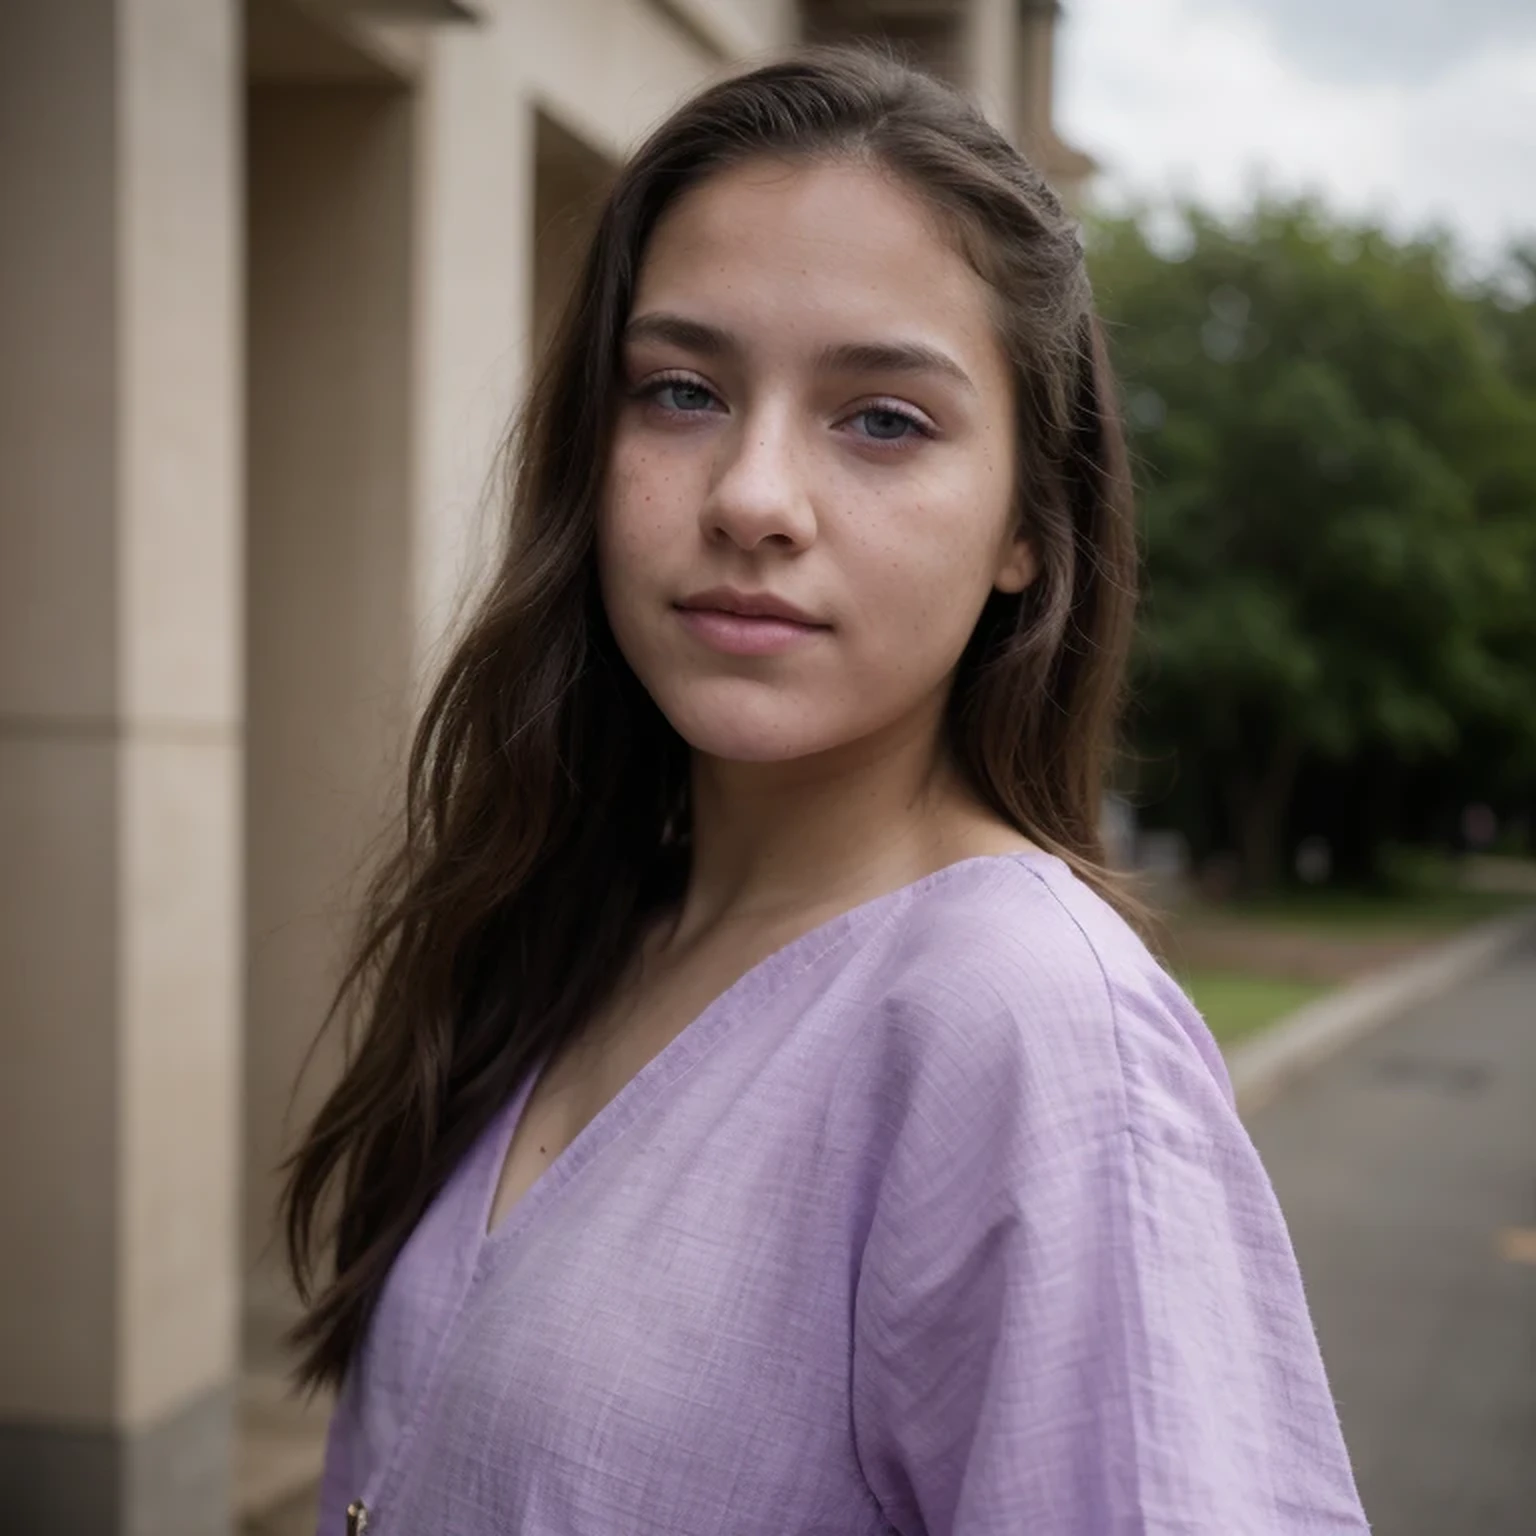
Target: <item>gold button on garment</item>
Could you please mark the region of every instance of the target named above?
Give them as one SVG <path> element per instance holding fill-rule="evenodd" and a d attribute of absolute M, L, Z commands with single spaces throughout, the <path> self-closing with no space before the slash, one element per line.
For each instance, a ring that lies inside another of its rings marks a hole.
<path fill-rule="evenodd" d="M 347 1509 L 347 1536 L 364 1536 L 368 1527 L 368 1512 L 366 1507 L 360 1500 L 350 1503 Z"/>

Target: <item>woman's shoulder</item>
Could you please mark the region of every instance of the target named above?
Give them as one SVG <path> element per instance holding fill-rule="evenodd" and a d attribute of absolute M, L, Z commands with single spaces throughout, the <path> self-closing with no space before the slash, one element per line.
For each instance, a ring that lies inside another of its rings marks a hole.
<path fill-rule="evenodd" d="M 1098 1114 L 1133 1123 L 1144 1111 L 1149 1098 L 1163 1104 L 1169 1095 L 1230 1102 L 1230 1089 L 1220 1053 L 1195 1008 L 1125 919 L 1059 859 L 1040 851 L 968 859 L 913 889 L 886 930 L 878 978 L 872 977 L 867 1013 L 884 1080 L 893 1091 L 917 1079 L 948 1080 L 962 1094 L 983 1084 L 1012 1083 L 1021 1096 L 1089 1100 Z"/>

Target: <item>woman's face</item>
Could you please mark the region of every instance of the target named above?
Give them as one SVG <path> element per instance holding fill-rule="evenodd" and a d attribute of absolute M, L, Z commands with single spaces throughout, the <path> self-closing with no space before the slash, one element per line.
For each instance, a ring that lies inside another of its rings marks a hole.
<path fill-rule="evenodd" d="M 916 725 L 936 734 L 951 675 L 991 590 L 1021 591 L 1036 570 L 1031 549 L 1014 532 L 1013 398 L 1009 372 L 990 320 L 988 291 L 924 206 L 888 176 L 851 162 L 798 164 L 758 161 L 718 174 L 676 201 L 659 222 L 645 255 L 625 340 L 623 389 L 598 529 L 599 570 L 607 615 L 624 656 L 673 726 L 694 749 L 730 761 L 773 762 L 823 753 Z M 806 622 L 731 612 L 779 603 Z"/>

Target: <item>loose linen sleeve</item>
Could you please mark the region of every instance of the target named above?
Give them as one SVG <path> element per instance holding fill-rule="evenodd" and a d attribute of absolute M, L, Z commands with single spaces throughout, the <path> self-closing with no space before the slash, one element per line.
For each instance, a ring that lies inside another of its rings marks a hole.
<path fill-rule="evenodd" d="M 865 1477 L 891 1525 L 904 1536 L 1327 1536 L 1366 1531 L 1282 1215 L 1253 1147 L 1234 1110 L 1220 1056 L 1173 984 L 1153 975 L 1128 988 L 1110 982 L 1090 959 L 1002 985 L 963 974 L 898 1007 L 884 1098 L 890 1140 L 856 1286 L 853 1371 L 855 1438 Z"/>

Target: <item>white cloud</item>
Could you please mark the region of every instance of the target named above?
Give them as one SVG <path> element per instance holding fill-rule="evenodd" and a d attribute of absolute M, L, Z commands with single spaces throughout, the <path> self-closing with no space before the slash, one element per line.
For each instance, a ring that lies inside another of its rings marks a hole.
<path fill-rule="evenodd" d="M 1475 251 L 1488 254 L 1516 235 L 1536 233 L 1536 42 L 1466 52 L 1431 79 L 1353 83 L 1307 76 L 1276 46 L 1266 21 L 1240 0 L 1072 0 L 1061 30 L 1058 115 L 1064 134 L 1102 159 L 1106 197 L 1179 193 L 1225 208 L 1241 205 L 1261 183 L 1280 191 L 1316 191 L 1340 211 L 1379 217 L 1400 230 L 1447 224 Z"/>
<path fill-rule="evenodd" d="M 1436 77 L 1460 60 L 1493 44 L 1527 43 L 1536 40 L 1536 10 L 1528 0 L 1346 0 L 1236 0 L 1245 9 L 1261 19 L 1278 45 L 1305 73 L 1347 81 L 1373 79 L 1425 81 Z M 1232 0 L 1206 0 L 1219 10 Z"/>

